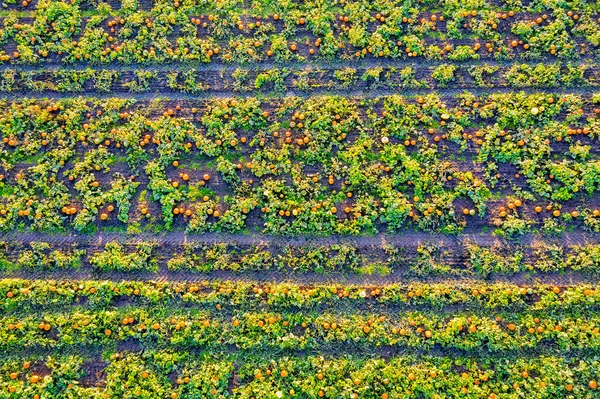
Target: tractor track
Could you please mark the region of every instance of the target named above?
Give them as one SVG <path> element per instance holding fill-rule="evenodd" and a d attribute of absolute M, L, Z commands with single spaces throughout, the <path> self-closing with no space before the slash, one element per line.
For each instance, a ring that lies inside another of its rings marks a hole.
<path fill-rule="evenodd" d="M 248 63 L 227 63 L 215 61 L 209 63 L 188 61 L 183 61 L 175 63 L 166 62 L 162 63 L 137 63 L 127 64 L 114 62 L 110 63 L 92 63 L 80 62 L 73 64 L 50 61 L 45 62 L 41 65 L 25 64 L 0 64 L 0 72 L 11 69 L 17 71 L 35 71 L 44 72 L 94 69 L 99 70 L 126 71 L 152 71 L 163 72 L 184 71 L 193 68 L 198 72 L 209 71 L 227 71 L 232 72 L 238 69 L 245 69 L 252 71 L 267 70 L 277 68 L 285 68 L 291 70 L 301 70 L 307 68 L 312 68 L 328 70 L 333 70 L 346 67 L 351 67 L 358 70 L 378 67 L 387 68 L 419 67 L 420 68 L 451 64 L 465 68 L 484 65 L 509 67 L 516 64 L 534 66 L 541 64 L 555 64 L 576 66 L 585 66 L 596 65 L 598 60 L 593 57 L 586 57 L 566 63 L 551 57 L 547 57 L 534 60 L 507 60 L 487 59 L 472 61 L 428 60 L 398 59 L 394 60 L 388 59 L 380 60 L 372 58 L 348 61 L 329 60 L 316 60 L 308 62 L 300 61 L 289 61 L 283 62 L 267 61 Z"/>
<path fill-rule="evenodd" d="M 138 101 L 153 100 L 190 100 L 224 98 L 247 98 L 278 99 L 291 96 L 302 98 L 308 98 L 324 96 L 335 96 L 357 98 L 378 98 L 401 93 L 404 97 L 411 97 L 428 94 L 433 89 L 386 89 L 332 90 L 328 89 L 311 91 L 307 93 L 300 90 L 289 90 L 284 93 L 259 93 L 237 92 L 232 90 L 203 92 L 195 94 L 168 91 L 161 91 L 141 93 L 120 93 L 116 95 L 112 93 L 96 93 L 92 95 L 80 93 L 34 92 L 27 91 L 10 93 L 0 93 L 0 100 L 16 101 L 21 100 L 25 97 L 30 99 L 55 100 L 72 98 L 95 99 L 110 99 L 115 98 L 130 99 Z M 554 94 L 591 95 L 600 90 L 596 87 L 562 88 L 514 88 L 510 87 L 496 88 L 450 88 L 435 89 L 442 97 L 452 97 L 465 92 L 478 96 L 516 92 L 528 94 L 553 93 Z"/>
<path fill-rule="evenodd" d="M 416 232 L 412 231 L 391 235 L 382 233 L 370 236 L 340 236 L 308 237 L 276 236 L 259 233 L 238 234 L 218 233 L 189 234 L 183 231 L 172 231 L 159 234 L 144 233 L 138 234 L 132 234 L 108 232 L 101 232 L 93 234 L 82 234 L 72 233 L 60 234 L 34 232 L 0 233 L 0 240 L 11 242 L 28 243 L 34 241 L 42 241 L 54 244 L 76 244 L 99 245 L 114 241 L 132 244 L 144 241 L 150 241 L 160 245 L 179 245 L 197 243 L 226 243 L 248 245 L 266 243 L 279 245 L 304 246 L 308 244 L 319 245 L 346 244 L 364 248 L 379 246 L 384 243 L 397 246 L 408 247 L 415 247 L 423 243 L 436 243 L 440 245 L 454 245 L 465 240 L 470 240 L 479 245 L 490 246 L 503 241 L 491 233 L 479 233 L 467 231 L 458 237 L 434 233 Z M 575 232 L 564 234 L 556 239 L 568 246 L 600 242 L 600 234 Z M 526 234 L 520 238 L 519 243 L 526 245 L 539 241 L 540 235 Z"/>
<path fill-rule="evenodd" d="M 446 284 L 473 283 L 477 282 L 494 283 L 499 282 L 527 286 L 534 284 L 545 284 L 563 287 L 581 284 L 594 285 L 600 284 L 600 276 L 570 271 L 562 273 L 540 273 L 536 274 L 520 273 L 512 275 L 504 274 L 481 279 L 470 276 L 449 280 L 447 276 L 442 275 L 428 278 L 412 276 L 404 273 L 394 273 L 386 276 L 339 273 L 318 274 L 313 272 L 292 274 L 287 272 L 266 271 L 246 272 L 218 271 L 210 273 L 182 272 L 173 272 L 166 270 L 162 270 L 156 273 L 146 272 L 98 272 L 88 268 L 76 271 L 36 271 L 26 270 L 0 273 L 0 279 L 46 280 L 67 281 L 135 281 L 150 282 L 199 283 L 205 281 L 222 281 L 264 283 L 285 283 L 307 285 L 330 284 L 334 285 L 379 286 L 383 285 L 420 283 L 427 284 Z"/>

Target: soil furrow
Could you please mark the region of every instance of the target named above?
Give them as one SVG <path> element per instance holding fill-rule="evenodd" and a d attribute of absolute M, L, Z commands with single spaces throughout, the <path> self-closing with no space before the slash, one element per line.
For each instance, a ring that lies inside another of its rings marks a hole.
<path fill-rule="evenodd" d="M 131 99 L 139 101 L 161 99 L 174 101 L 179 100 L 211 99 L 216 98 L 271 98 L 276 99 L 291 96 L 302 98 L 307 98 L 330 95 L 347 97 L 368 98 L 376 98 L 398 94 L 397 90 L 386 89 L 360 90 L 317 90 L 307 93 L 297 90 L 289 90 L 284 94 L 272 93 L 241 93 L 230 90 L 226 91 L 214 91 L 194 94 L 169 92 L 133 93 L 121 94 L 117 96 L 113 93 L 106 94 L 102 93 L 87 95 L 79 93 L 60 93 L 52 92 L 46 93 L 24 92 L 6 94 L 0 93 L 0 100 L 20 100 L 24 97 L 35 99 L 63 99 L 70 98 L 109 99 L 114 98 Z M 475 88 L 471 89 L 453 88 L 435 89 L 441 97 L 451 97 L 468 91 L 471 95 L 480 96 L 494 94 L 517 92 L 528 94 L 535 94 L 541 91 L 549 93 L 580 95 L 590 95 L 597 92 L 599 88 L 593 87 L 565 88 L 550 88 L 546 89 L 534 88 L 521 88 L 517 89 L 505 87 L 506 88 Z M 402 89 L 402 95 L 409 97 L 428 94 L 432 89 Z"/>
<path fill-rule="evenodd" d="M 404 274 L 395 273 L 385 276 L 336 273 L 323 274 L 313 273 L 292 274 L 281 272 L 243 272 L 219 271 L 210 273 L 178 272 L 147 273 L 143 272 L 97 272 L 89 270 L 87 271 L 21 271 L 6 273 L 0 273 L 0 278 L 14 278 L 52 280 L 98 280 L 123 281 L 190 282 L 199 282 L 207 280 L 280 283 L 309 284 L 377 285 L 382 285 L 398 283 L 406 284 L 415 283 L 444 283 L 453 284 L 444 276 L 422 277 L 418 278 Z M 563 273 L 540 273 L 536 274 L 522 273 L 511 275 L 507 274 L 489 277 L 484 280 L 479 280 L 470 276 L 460 280 L 453 280 L 459 282 L 469 282 L 484 281 L 488 283 L 503 282 L 521 285 L 529 285 L 533 283 L 539 283 L 566 286 L 578 284 L 586 284 L 595 285 L 600 283 L 600 277 L 578 272 L 567 272 Z"/>
<path fill-rule="evenodd" d="M 112 232 L 101 232 L 93 234 L 70 234 L 27 232 L 4 233 L 0 234 L 0 240 L 25 244 L 35 241 L 43 241 L 52 244 L 68 244 L 101 245 L 113 241 L 118 241 L 129 244 L 133 244 L 144 241 L 148 241 L 161 245 L 179 245 L 195 243 L 223 243 L 245 245 L 254 245 L 263 243 L 295 246 L 318 245 L 347 244 L 365 248 L 375 246 L 379 246 L 384 243 L 404 247 L 415 247 L 423 243 L 435 243 L 442 246 L 451 246 L 465 240 L 469 240 L 479 245 L 489 246 L 502 242 L 500 238 L 491 233 L 471 232 L 467 230 L 458 237 L 441 234 L 409 231 L 401 234 L 380 234 L 369 236 L 336 236 L 314 237 L 297 237 L 275 236 L 256 233 L 243 234 L 219 233 L 189 234 L 183 231 L 172 231 L 157 235 L 146 233 L 132 235 L 124 233 Z M 600 242 L 600 234 L 579 232 L 564 233 L 560 238 L 562 243 L 567 246 L 578 245 Z M 538 241 L 540 237 L 534 234 L 526 234 L 520 238 L 519 242 L 524 245 L 528 245 Z"/>
<path fill-rule="evenodd" d="M 234 71 L 238 69 L 257 70 L 266 70 L 275 68 L 300 69 L 310 68 L 330 70 L 335 70 L 346 67 L 351 67 L 357 69 L 375 68 L 379 67 L 386 68 L 394 67 L 398 68 L 411 67 L 433 67 L 446 64 L 450 64 L 465 67 L 486 65 L 493 66 L 511 66 L 516 64 L 534 66 L 541 64 L 562 64 L 557 58 L 547 57 L 542 59 L 530 60 L 501 60 L 493 59 L 478 61 L 426 60 L 397 59 L 393 60 L 388 59 L 382 60 L 371 58 L 348 61 L 333 60 L 329 61 L 323 60 L 316 60 L 308 62 L 289 61 L 285 62 L 255 62 L 248 64 L 225 63 L 216 61 L 210 63 L 186 61 L 175 63 L 150 64 L 92 63 L 81 62 L 76 64 L 67 64 L 59 62 L 47 62 L 42 65 L 12 64 L 0 64 L 0 72 L 11 69 L 17 71 L 38 71 L 42 72 L 96 69 L 120 71 L 162 71 L 169 72 L 187 70 L 194 68 L 197 72 L 208 71 Z M 583 58 L 567 63 L 573 67 L 593 65 L 597 62 L 594 58 Z"/>

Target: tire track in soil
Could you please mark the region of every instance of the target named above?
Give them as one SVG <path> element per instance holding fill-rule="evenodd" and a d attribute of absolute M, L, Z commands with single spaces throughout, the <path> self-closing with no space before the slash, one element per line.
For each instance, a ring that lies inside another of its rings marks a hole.
<path fill-rule="evenodd" d="M 28 99 L 53 100 L 73 98 L 92 99 L 110 99 L 114 98 L 129 99 L 140 101 L 161 99 L 173 101 L 180 100 L 190 100 L 224 98 L 247 98 L 278 99 L 291 96 L 302 98 L 307 98 L 325 96 L 336 96 L 362 98 L 375 98 L 389 96 L 400 93 L 406 97 L 430 94 L 431 89 L 402 89 L 398 90 L 390 89 L 370 89 L 366 88 L 355 90 L 333 90 L 329 89 L 315 90 L 307 93 L 299 90 L 289 90 L 285 93 L 260 93 L 236 92 L 232 90 L 203 92 L 195 94 L 176 92 L 166 92 L 129 93 L 116 95 L 112 93 L 98 93 L 91 95 L 80 93 L 61 93 L 51 92 L 43 93 L 26 92 L 0 93 L 0 100 L 17 101 Z M 442 97 L 453 97 L 465 92 L 477 96 L 485 96 L 493 94 L 513 93 L 538 94 L 545 93 L 571 95 L 591 95 L 599 91 L 599 87 L 557 88 L 514 88 L 510 87 L 494 88 L 455 88 L 450 87 L 434 89 Z"/>
<path fill-rule="evenodd" d="M 134 235 L 116 232 L 101 232 L 93 234 L 84 234 L 70 233 L 64 234 L 33 232 L 1 233 L 0 240 L 27 243 L 34 241 L 43 241 L 53 244 L 76 244 L 99 245 L 113 241 L 134 244 L 144 241 L 150 241 L 160 245 L 180 245 L 198 243 L 212 244 L 217 243 L 225 243 L 247 245 L 266 243 L 278 245 L 304 246 L 310 244 L 319 245 L 348 244 L 364 248 L 376 246 L 380 246 L 385 243 L 392 245 L 406 247 L 415 247 L 423 243 L 434 243 L 444 246 L 451 246 L 466 240 L 470 240 L 481 246 L 491 246 L 504 240 L 491 233 L 476 232 L 468 230 L 458 236 L 452 236 L 436 233 L 417 232 L 413 231 L 392 235 L 382 233 L 370 236 L 341 236 L 337 235 L 316 237 L 278 236 L 255 233 L 246 234 L 240 233 L 217 233 L 189 234 L 184 231 L 173 231 L 160 234 L 144 233 Z M 587 243 L 600 243 L 600 233 L 571 232 L 555 238 L 567 245 L 581 245 Z M 522 236 L 517 242 L 525 245 L 529 245 L 540 240 L 541 236 L 530 233 Z"/>
<path fill-rule="evenodd" d="M 161 271 L 157 273 L 133 272 L 97 272 L 89 269 L 85 271 L 28 271 L 4 272 L 0 273 L 0 279 L 48 280 L 69 281 L 134 281 L 168 283 L 199 283 L 203 281 L 224 281 L 258 283 L 286 283 L 302 285 L 316 285 L 321 284 L 336 285 L 348 285 L 369 287 L 396 284 L 409 284 L 413 283 L 458 285 L 470 283 L 507 283 L 522 286 L 529 286 L 533 284 L 541 284 L 554 285 L 561 287 L 583 284 L 596 285 L 600 284 L 600 276 L 576 272 L 531 274 L 523 273 L 492 276 L 486 279 L 470 276 L 449 280 L 447 276 L 421 277 L 400 273 L 394 273 L 386 276 L 333 273 L 326 274 L 308 273 L 295 274 L 283 272 L 268 271 L 246 272 L 217 271 L 209 274 L 190 272 L 179 272 Z"/>
<path fill-rule="evenodd" d="M 232 72 L 238 69 L 246 69 L 250 71 L 255 71 L 279 68 L 296 69 L 300 70 L 308 67 L 320 69 L 331 70 L 348 67 L 356 69 L 363 69 L 380 67 L 385 68 L 393 67 L 397 68 L 410 67 L 434 67 L 447 64 L 460 66 L 464 68 L 483 65 L 506 67 L 516 65 L 528 65 L 534 67 L 540 64 L 568 64 L 554 58 L 546 57 L 534 60 L 507 60 L 485 59 L 476 61 L 428 60 L 417 61 L 406 59 L 393 60 L 389 59 L 382 60 L 371 58 L 354 61 L 324 60 L 316 60 L 308 62 L 293 61 L 285 62 L 268 61 L 248 63 L 226 63 L 217 61 L 208 63 L 190 61 L 176 62 L 131 64 L 115 63 L 87 63 L 67 64 L 59 62 L 47 62 L 42 65 L 14 64 L 0 64 L 0 72 L 11 69 L 17 72 L 25 72 L 34 71 L 45 72 L 94 69 L 94 70 L 131 71 L 146 71 L 167 72 L 184 71 L 194 68 L 197 72 L 214 71 L 227 71 Z M 596 65 L 598 61 L 593 57 L 585 57 L 568 63 L 574 67 Z"/>

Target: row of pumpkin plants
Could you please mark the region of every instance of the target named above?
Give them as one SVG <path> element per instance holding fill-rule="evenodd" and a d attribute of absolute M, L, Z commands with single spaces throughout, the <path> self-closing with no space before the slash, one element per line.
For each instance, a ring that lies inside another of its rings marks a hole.
<path fill-rule="evenodd" d="M 498 66 L 484 63 L 470 66 L 446 64 L 420 67 L 383 65 L 366 68 L 340 67 L 336 69 L 310 66 L 302 67 L 277 67 L 249 69 L 245 68 L 230 69 L 226 68 L 209 72 L 192 68 L 166 72 L 149 69 L 124 70 L 120 69 L 59 69 L 54 71 L 38 70 L 20 71 L 11 67 L 0 73 L 0 91 L 8 93 L 17 92 L 105 93 L 118 92 L 143 93 L 161 91 L 173 91 L 194 94 L 212 91 L 230 91 L 238 93 L 260 92 L 284 96 L 292 87 L 306 92 L 329 90 L 353 90 L 367 88 L 372 90 L 444 88 L 472 88 L 476 87 L 493 88 L 512 87 L 519 88 L 528 87 L 547 88 L 564 87 L 577 88 L 598 86 L 598 66 L 591 62 L 584 64 L 532 64 L 516 63 L 511 66 Z"/>
<path fill-rule="evenodd" d="M 204 280 L 196 282 L 117 281 L 107 280 L 42 280 L 11 278 L 5 278 L 0 281 L 0 310 L 3 315 L 22 314 L 39 314 L 40 309 L 58 309 L 113 310 L 119 307 L 158 307 L 162 305 L 170 309 L 189 308 L 212 311 L 218 310 L 230 316 L 232 312 L 255 311 L 267 308 L 273 311 L 280 312 L 320 310 L 325 307 L 331 310 L 353 308 L 360 310 L 368 309 L 372 312 L 431 310 L 446 310 L 468 309 L 474 312 L 492 314 L 497 311 L 508 313 L 525 312 L 558 315 L 564 311 L 570 314 L 589 313 L 598 307 L 600 300 L 600 290 L 596 284 L 579 284 L 557 285 L 536 283 L 525 285 L 504 282 L 452 281 L 452 288 L 446 283 L 427 283 L 347 284 L 319 283 L 305 284 L 218 280 Z"/>
<path fill-rule="evenodd" d="M 151 242 L 140 242 L 133 245 L 124 245 L 116 241 L 104 245 L 102 249 L 91 247 L 80 249 L 75 245 L 68 247 L 51 245 L 44 242 L 32 242 L 26 246 L 0 243 L 0 270 L 9 273 L 20 270 L 39 271 L 81 270 L 83 264 L 89 264 L 95 272 L 131 272 L 154 273 L 165 267 L 172 272 L 188 272 L 209 273 L 217 271 L 243 272 L 262 271 L 334 273 L 347 272 L 362 274 L 386 275 L 396 272 L 418 276 L 451 275 L 456 277 L 502 275 L 509 275 L 521 272 L 536 273 L 579 271 L 592 275 L 600 273 L 600 245 L 590 244 L 568 247 L 540 241 L 534 248 L 497 245 L 491 247 L 481 246 L 469 241 L 450 249 L 433 244 L 420 244 L 415 248 L 407 249 L 386 244 L 378 248 L 360 248 L 346 244 L 293 246 L 269 246 L 265 244 L 241 246 L 224 243 L 212 244 L 187 244 L 173 248 L 171 254 Z M 457 264 L 455 258 L 461 259 L 465 253 L 467 257 L 466 264 Z"/>
<path fill-rule="evenodd" d="M 597 396 L 599 361 L 592 357 L 571 357 L 549 356 L 498 358 L 463 356 L 417 356 L 405 355 L 388 358 L 363 358 L 353 355 L 292 357 L 272 356 L 241 359 L 232 355 L 217 359 L 201 355 L 165 350 L 153 350 L 142 353 L 105 351 L 97 362 L 102 369 L 91 368 L 90 358 L 82 354 L 68 355 L 8 357 L 0 360 L 0 394 L 7 399 L 42 398 L 120 399 L 125 398 L 169 399 L 186 398 L 221 399 L 229 398 L 260 399 L 293 398 L 297 399 L 330 398 L 347 399 L 434 398 L 460 397 L 490 399 L 527 397 L 534 399 L 551 397 L 591 399 Z M 99 374 L 90 376 L 95 371 Z"/>
<path fill-rule="evenodd" d="M 598 31 L 598 9 L 591 3 L 579 1 L 573 4 L 554 2 L 548 4 L 535 2 L 526 8 L 512 1 L 513 9 L 506 9 L 491 1 L 448 1 L 441 5 L 363 0 L 331 2 L 254 1 L 250 9 L 238 0 L 221 1 L 218 5 L 158 1 L 151 10 L 143 10 L 137 0 L 124 1 L 116 10 L 103 1 L 92 11 L 82 9 L 81 2 L 38 0 L 33 11 L 25 14 L 18 10 L 5 12 L 0 39 L 0 62 L 39 63 L 48 59 L 71 63 L 83 61 L 132 63 L 194 61 L 206 63 L 216 60 L 248 63 L 272 59 L 283 62 L 313 58 L 354 60 L 366 57 L 384 57 L 393 58 L 424 57 L 430 59 L 468 60 L 486 57 L 508 60 L 518 57 L 529 59 L 548 57 L 573 58 L 596 54 L 600 39 Z"/>
<path fill-rule="evenodd" d="M 329 96 L 260 100 L 254 97 L 200 100 L 189 102 L 73 99 L 4 101 L 0 117 L 0 179 L 0 230 L 26 229 L 54 231 L 69 228 L 86 232 L 103 226 L 136 232 L 180 228 L 190 232 L 221 231 L 239 232 L 252 227 L 271 234 L 354 234 L 378 232 L 380 228 L 396 231 L 407 228 L 458 234 L 470 223 L 499 227 L 499 233 L 515 235 L 538 229 L 554 234 L 573 224 L 597 232 L 600 228 L 600 211 L 592 196 L 600 189 L 600 169 L 597 151 L 599 95 L 508 93 L 477 96 L 469 92 L 444 99 L 433 93 L 423 96 L 389 96 L 370 99 Z"/>
<path fill-rule="evenodd" d="M 287 351 L 292 354 L 301 351 L 346 351 L 350 349 L 367 353 L 381 347 L 391 347 L 397 350 L 407 349 L 428 350 L 439 349 L 469 351 L 476 353 L 496 352 L 505 354 L 517 351 L 583 351 L 596 354 L 600 348 L 600 334 L 597 304 L 590 306 L 583 305 L 590 297 L 584 297 L 578 304 L 563 308 L 556 304 L 546 306 L 538 304 L 521 310 L 497 308 L 489 309 L 473 309 L 453 306 L 440 309 L 420 308 L 374 308 L 354 306 L 352 310 L 320 307 L 301 309 L 288 306 L 279 310 L 268 307 L 244 309 L 248 304 L 238 307 L 225 301 L 217 303 L 213 308 L 206 307 L 159 304 L 131 304 L 121 302 L 120 306 L 89 307 L 84 303 L 77 303 L 67 308 L 56 308 L 46 303 L 35 307 L 4 312 L 0 317 L 0 348 L 5 352 L 48 350 L 67 350 L 74 347 L 114 347 L 131 344 L 142 349 L 154 347 L 204 351 L 216 355 L 230 351 L 258 352 Z M 562 294 L 567 297 L 569 288 L 553 292 L 558 303 Z M 520 287 L 513 287 L 515 294 L 520 295 Z"/>

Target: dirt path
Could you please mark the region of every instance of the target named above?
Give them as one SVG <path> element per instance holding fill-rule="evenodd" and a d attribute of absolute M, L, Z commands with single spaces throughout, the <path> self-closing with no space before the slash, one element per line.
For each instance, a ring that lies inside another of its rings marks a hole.
<path fill-rule="evenodd" d="M 450 279 L 444 275 L 426 278 L 418 278 L 401 273 L 394 273 L 386 276 L 339 273 L 322 274 L 314 273 L 292 273 L 269 271 L 243 272 L 221 271 L 209 273 L 181 272 L 174 272 L 163 270 L 156 273 L 134 272 L 97 272 L 88 268 L 84 268 L 78 271 L 39 271 L 23 270 L 11 272 L 0 272 L 0 279 L 15 278 L 30 280 L 77 280 L 137 281 L 195 283 L 206 281 L 225 281 L 267 283 L 316 284 L 323 284 L 371 286 L 394 284 L 426 283 L 431 284 L 439 283 L 451 286 L 473 282 L 482 282 L 489 283 L 502 282 L 520 285 L 543 284 L 557 285 L 562 287 L 580 284 L 600 285 L 600 276 L 576 272 L 531 274 L 523 273 L 511 275 L 492 276 L 484 280 L 469 276 Z"/>
<path fill-rule="evenodd" d="M 0 72 L 11 69 L 17 71 L 36 71 L 43 72 L 93 69 L 98 70 L 129 71 L 149 71 L 166 72 L 183 71 L 193 69 L 199 72 L 206 71 L 228 71 L 232 72 L 238 69 L 258 70 L 279 68 L 296 69 L 312 68 L 317 69 L 333 70 L 345 67 L 351 67 L 355 69 L 374 68 L 380 67 L 385 68 L 393 67 L 400 69 L 408 66 L 421 68 L 426 67 L 433 67 L 445 64 L 453 64 L 461 67 L 480 66 L 484 64 L 491 66 L 511 66 L 515 64 L 534 66 L 541 64 L 552 64 L 561 63 L 557 59 L 548 57 L 544 59 L 528 60 L 504 60 L 489 59 L 469 61 L 435 60 L 393 59 L 366 59 L 349 61 L 337 60 L 312 60 L 308 62 L 291 61 L 287 62 L 279 62 L 267 61 L 244 64 L 215 61 L 208 63 L 188 61 L 173 63 L 154 64 L 150 63 L 142 64 L 124 64 L 120 63 L 90 64 L 83 62 L 72 64 L 48 61 L 42 65 L 0 64 Z M 567 63 L 575 67 L 582 65 L 588 66 L 596 64 L 594 57 L 586 57 Z"/>
<path fill-rule="evenodd" d="M 232 90 L 202 92 L 195 94 L 170 91 L 160 91 L 140 93 L 96 93 L 92 95 L 80 93 L 29 92 L 0 93 L 0 100 L 5 99 L 15 101 L 20 101 L 24 98 L 39 99 L 58 99 L 71 98 L 108 99 L 117 97 L 121 99 L 133 99 L 138 101 L 162 99 L 171 101 L 219 98 L 252 98 L 256 97 L 276 99 L 289 96 L 304 98 L 329 95 L 334 96 L 373 98 L 388 96 L 401 92 L 403 96 L 408 97 L 427 94 L 431 92 L 431 88 L 405 89 L 398 90 L 381 88 L 373 89 L 366 88 L 357 90 L 327 89 L 317 89 L 306 92 L 291 89 L 282 94 L 274 93 L 236 92 Z M 521 88 L 504 87 L 500 88 L 457 88 L 450 87 L 434 89 L 443 98 L 457 95 L 467 91 L 474 96 L 484 96 L 492 94 L 517 92 L 528 94 L 538 94 L 544 91 L 558 94 L 591 95 L 598 91 L 598 87 L 558 88 L 541 88 L 537 87 Z"/>
<path fill-rule="evenodd" d="M 133 235 L 123 233 L 101 232 L 89 235 L 72 233 L 62 234 L 41 233 L 37 232 L 5 233 L 0 234 L 0 241 L 27 243 L 34 241 L 42 241 L 54 244 L 103 245 L 112 241 L 117 241 L 134 244 L 138 242 L 147 241 L 162 245 L 176 246 L 191 243 L 227 243 L 245 245 L 249 245 L 265 243 L 280 245 L 303 246 L 308 244 L 319 245 L 330 245 L 340 243 L 352 245 L 361 248 L 380 246 L 385 243 L 401 247 L 414 247 L 424 243 L 433 243 L 443 246 L 452 246 L 468 240 L 482 246 L 489 246 L 505 241 L 491 233 L 475 232 L 468 231 L 458 236 L 410 231 L 392 235 L 382 233 L 370 236 L 338 236 L 314 237 L 291 237 L 267 235 L 260 233 L 236 234 L 218 233 L 188 234 L 183 231 L 173 231 L 160 234 L 145 233 Z M 600 243 L 600 234 L 573 232 L 554 238 L 567 246 L 580 245 L 587 243 Z M 517 241 L 524 245 L 529 245 L 543 239 L 539 235 L 531 234 L 526 234 Z M 545 240 L 554 241 L 551 237 Z"/>

